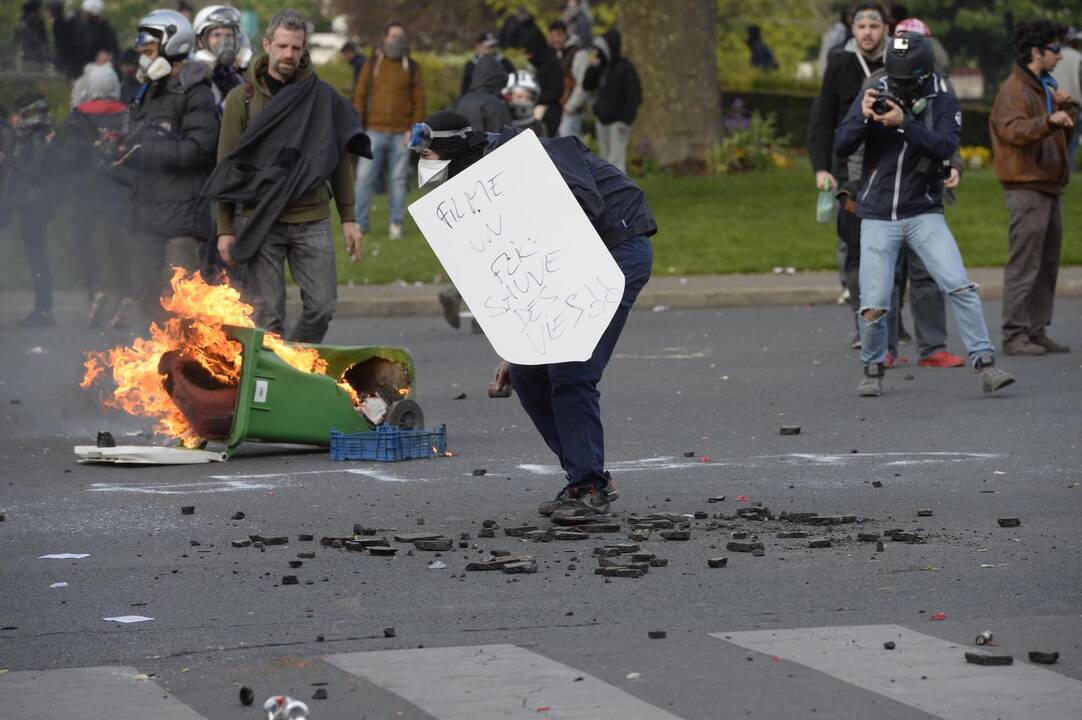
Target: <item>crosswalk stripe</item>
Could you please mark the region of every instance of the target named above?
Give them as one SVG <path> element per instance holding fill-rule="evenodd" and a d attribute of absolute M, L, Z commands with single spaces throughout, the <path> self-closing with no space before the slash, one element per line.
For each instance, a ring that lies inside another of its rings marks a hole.
<path fill-rule="evenodd" d="M 206 720 L 206 718 L 166 693 L 154 682 L 131 667 L 113 666 L 100 666 L 39 671 L 17 671 L 0 674 L 0 717 L 13 719 L 54 720 L 74 720 L 78 718 L 106 718 L 114 720 Z"/>
<path fill-rule="evenodd" d="M 580 720 L 680 720 L 675 716 L 598 679 L 568 666 L 513 645 L 492 645 L 379 651 L 332 655 L 324 659 L 349 673 L 361 677 L 407 700 L 439 720 L 476 720 L 480 718 L 573 718 Z"/>
<path fill-rule="evenodd" d="M 968 648 L 895 625 L 859 626 L 806 628 L 717 633 L 713 636 L 750 650 L 796 662 L 841 680 L 946 720 L 972 720 L 978 718 L 1077 720 L 1082 712 L 1082 682 L 1018 660 L 1011 666 L 993 667 L 968 664 L 963 657 Z M 886 641 L 895 642 L 894 651 L 883 648 Z"/>

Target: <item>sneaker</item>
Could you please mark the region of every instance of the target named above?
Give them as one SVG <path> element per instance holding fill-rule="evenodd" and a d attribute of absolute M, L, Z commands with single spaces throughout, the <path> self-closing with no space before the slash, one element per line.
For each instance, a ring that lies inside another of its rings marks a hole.
<path fill-rule="evenodd" d="M 996 366 L 993 358 L 989 357 L 978 359 L 974 369 L 979 375 L 984 392 L 988 393 L 996 391 L 1015 383 L 1015 378 L 1010 374 Z"/>
<path fill-rule="evenodd" d="M 845 288 L 841 293 L 835 302 L 839 305 L 844 305 L 849 302 L 851 298 L 851 294 L 848 288 Z"/>
<path fill-rule="evenodd" d="M 558 511 L 564 514 L 576 516 L 599 514 L 605 514 L 611 502 L 619 498 L 619 493 L 616 489 L 610 474 L 605 472 L 606 484 L 603 489 L 590 484 L 585 487 L 581 487 L 570 483 L 563 488 L 553 500 L 541 503 L 538 507 L 538 513 L 543 516 L 551 516 Z"/>
<path fill-rule="evenodd" d="M 862 341 L 859 332 L 855 333 L 849 344 L 850 349 L 862 349 Z"/>
<path fill-rule="evenodd" d="M 1004 343 L 1003 349 L 1003 353 L 1007 355 L 1032 356 L 1040 356 L 1045 354 L 1049 351 L 1045 347 L 1032 341 L 1027 337 L 1023 336 L 1019 336 Z"/>
<path fill-rule="evenodd" d="M 892 368 L 896 364 L 908 364 L 908 358 L 904 356 L 898 357 L 888 352 L 884 362 L 884 367 L 888 369 Z"/>
<path fill-rule="evenodd" d="M 921 367 L 929 367 L 950 368 L 963 366 L 967 363 L 962 356 L 952 354 L 944 350 L 941 350 L 921 358 L 917 365 Z"/>
<path fill-rule="evenodd" d="M 105 292 L 100 290 L 93 293 L 90 299 L 88 311 L 88 323 L 89 327 L 94 328 L 99 327 L 102 322 L 105 309 L 105 301 L 107 297 Z"/>
<path fill-rule="evenodd" d="M 51 310 L 44 310 L 34 309 L 23 318 L 17 322 L 17 326 L 22 328 L 53 326 L 55 323 Z"/>
<path fill-rule="evenodd" d="M 403 225 L 396 223 L 391 223 L 389 227 L 389 240 L 400 240 L 403 235 Z"/>
<path fill-rule="evenodd" d="M 460 294 L 452 287 L 441 291 L 438 295 L 439 302 L 443 311 L 443 315 L 446 321 L 452 328 L 457 329 L 460 327 L 460 316 L 462 301 Z"/>
<path fill-rule="evenodd" d="M 865 366 L 863 370 L 863 376 L 857 388 L 858 396 L 863 397 L 876 397 L 882 395 L 882 379 L 885 369 L 884 365 L 877 364 Z"/>
<path fill-rule="evenodd" d="M 1030 339 L 1031 343 L 1044 348 L 1047 353 L 1070 353 L 1070 347 L 1055 341 L 1046 335 L 1042 334 L 1041 336 L 1035 337 Z"/>

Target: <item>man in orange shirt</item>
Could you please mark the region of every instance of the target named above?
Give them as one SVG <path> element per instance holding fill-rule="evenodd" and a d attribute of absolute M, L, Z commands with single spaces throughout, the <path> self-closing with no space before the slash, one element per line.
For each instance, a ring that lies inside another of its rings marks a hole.
<path fill-rule="evenodd" d="M 421 121 L 426 116 L 424 84 L 421 67 L 410 58 L 406 30 L 402 23 L 392 22 L 386 26 L 381 45 L 364 65 L 355 87 L 354 104 L 363 127 L 371 140 L 373 159 L 359 162 L 356 186 L 356 206 L 357 220 L 363 233 L 369 231 L 371 199 L 381 171 L 386 170 L 390 200 L 390 239 L 395 240 L 401 238 L 408 179 L 409 132 L 412 125 Z"/>

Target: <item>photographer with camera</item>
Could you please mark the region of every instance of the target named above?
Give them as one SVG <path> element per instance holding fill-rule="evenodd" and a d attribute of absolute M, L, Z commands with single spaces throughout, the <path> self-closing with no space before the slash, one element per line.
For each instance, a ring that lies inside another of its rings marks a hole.
<path fill-rule="evenodd" d="M 904 245 L 913 249 L 950 301 L 972 365 L 987 393 L 1014 383 L 1014 377 L 997 367 L 976 285 L 969 280 L 955 240 L 943 217 L 944 182 L 950 175 L 950 160 L 960 145 L 961 113 L 958 101 L 933 70 L 934 56 L 929 42 L 917 33 L 903 33 L 889 41 L 885 62 L 885 76 L 855 100 L 835 137 L 835 154 L 848 156 L 864 143 L 862 185 L 857 198 L 857 214 L 861 219 L 860 313 L 863 377 L 857 388 L 859 396 L 881 396 L 887 349 L 886 318 L 891 300 L 897 257 Z"/>

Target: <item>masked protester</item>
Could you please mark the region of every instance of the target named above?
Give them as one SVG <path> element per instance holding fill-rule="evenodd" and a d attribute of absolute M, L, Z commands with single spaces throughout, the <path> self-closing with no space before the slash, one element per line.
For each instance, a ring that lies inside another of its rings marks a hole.
<path fill-rule="evenodd" d="M 513 124 L 519 128 L 532 130 L 540 137 L 544 137 L 544 128 L 540 120 L 536 118 L 535 111 L 540 94 L 540 89 L 534 74 L 527 70 L 519 70 L 507 76 L 507 84 L 503 90 L 503 97 L 509 109 Z"/>
<path fill-rule="evenodd" d="M 192 27 L 185 17 L 174 10 L 156 10 L 139 21 L 136 46 L 141 55 L 138 77 L 144 84 L 132 104 L 125 139 L 119 148 L 118 164 L 129 171 L 133 188 L 134 250 L 131 263 L 134 296 L 146 313 L 155 317 L 159 312 L 163 268 L 182 267 L 193 271 L 198 268 L 199 244 L 207 239 L 211 232 L 209 201 L 201 195 L 201 188 L 214 167 L 219 123 L 207 69 L 202 63 L 185 61 L 196 45 Z M 126 304 L 122 304 L 115 322 L 123 322 Z"/>
<path fill-rule="evenodd" d="M 887 320 L 899 252 L 905 247 L 911 247 L 950 300 L 973 370 L 978 374 L 984 392 L 993 392 L 1014 383 L 1014 378 L 996 364 L 976 285 L 968 279 L 960 252 L 943 216 L 944 181 L 950 176 L 950 161 L 959 147 L 962 115 L 958 102 L 946 84 L 934 72 L 934 56 L 930 44 L 920 34 L 906 33 L 890 40 L 885 60 L 885 77 L 855 99 L 835 138 L 834 152 L 845 158 L 864 145 L 862 185 L 857 196 L 856 215 L 861 219 L 860 306 L 863 376 L 857 387 L 859 397 L 881 396 L 887 349 Z"/>
<path fill-rule="evenodd" d="M 373 160 L 359 162 L 356 183 L 356 212 L 358 224 L 364 233 L 369 230 L 371 201 L 379 178 L 385 169 L 388 174 L 388 189 L 390 197 L 390 215 L 389 238 L 396 241 L 402 236 L 408 178 L 408 143 L 410 127 L 423 118 L 425 110 L 425 85 L 421 67 L 409 57 L 409 47 L 405 26 L 393 21 L 385 27 L 382 44 L 364 65 L 356 85 L 354 103 L 359 118 L 371 140 Z"/>
<path fill-rule="evenodd" d="M 212 87 L 219 110 L 225 97 L 231 90 L 242 82 L 240 75 L 235 68 L 239 49 L 238 40 L 241 18 L 239 11 L 232 7 L 220 5 L 211 5 L 199 11 L 193 23 L 197 49 L 192 58 L 206 65 L 211 73 Z"/>
<path fill-rule="evenodd" d="M 540 141 L 625 276 L 624 294 L 614 316 L 588 361 L 530 366 L 499 364 L 494 381 L 500 386 L 512 385 L 530 419 L 558 459 L 567 476 L 567 484 L 552 501 L 540 504 L 538 512 L 544 516 L 586 516 L 605 512 L 617 495 L 612 478 L 605 468 L 604 441 L 598 385 L 636 298 L 651 274 L 653 252 L 650 238 L 657 230 L 655 219 L 641 189 L 616 167 L 594 156 L 577 138 L 567 137 Z M 522 131 L 508 127 L 497 136 L 471 131 L 465 117 L 447 110 L 432 115 L 414 129 L 410 145 L 421 154 L 430 183 L 453 177 L 490 152 L 499 152 L 499 148 Z"/>
<path fill-rule="evenodd" d="M 9 158 L 5 156 L 4 163 L 7 168 L 7 186 L 5 195 L 13 214 L 18 216 L 18 228 L 22 238 L 30 273 L 34 295 L 34 309 L 17 323 L 20 327 L 53 326 L 53 283 L 46 243 L 46 227 L 51 214 L 52 204 L 48 185 L 50 156 L 48 147 L 53 136 L 51 114 L 45 98 L 36 92 L 22 95 L 16 102 L 11 121 L 14 136 Z"/>
<path fill-rule="evenodd" d="M 642 103 L 642 93 L 638 75 L 634 65 L 621 53 L 622 39 L 618 30 L 610 30 L 600 37 L 594 37 L 594 58 L 584 77 L 583 86 L 588 91 L 596 90 L 597 96 L 593 109 L 598 122 L 597 133 L 601 156 L 626 173 L 626 159 L 630 128 L 636 117 L 638 108 Z"/>
<path fill-rule="evenodd" d="M 72 210 L 71 237 L 72 248 L 87 287 L 89 304 L 88 321 L 93 328 L 99 326 L 106 317 L 108 309 L 130 295 L 129 251 L 126 222 L 116 222 L 130 215 L 130 189 L 112 182 L 106 169 L 115 158 L 113 150 L 121 139 L 128 105 L 120 100 L 120 83 L 111 65 L 88 64 L 80 83 L 80 91 L 71 112 L 64 121 L 51 148 L 60 165 L 65 168 L 63 193 Z M 105 256 L 112 267 L 101 273 L 98 253 L 94 240 L 99 225 L 104 225 Z"/>

